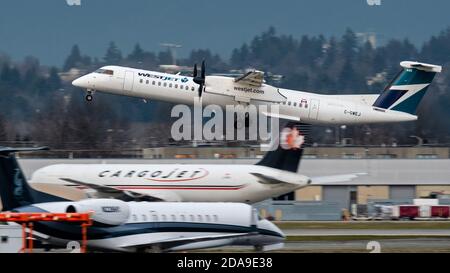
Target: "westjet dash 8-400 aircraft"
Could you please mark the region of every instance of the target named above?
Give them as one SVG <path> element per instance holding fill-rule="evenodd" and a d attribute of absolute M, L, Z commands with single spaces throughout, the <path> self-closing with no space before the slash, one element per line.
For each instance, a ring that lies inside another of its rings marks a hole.
<path fill-rule="evenodd" d="M 276 150 L 267 152 L 263 158 L 255 165 L 231 164 L 112 164 L 61 164 L 46 166 L 34 172 L 31 179 L 32 185 L 45 184 L 50 187 L 64 185 L 94 190 L 93 196 L 99 198 L 106 198 L 110 197 L 125 200 L 139 199 L 161 201 L 206 202 L 238 202 L 253 203 L 288 193 L 310 184 L 327 182 L 339 182 L 348 181 L 357 177 L 359 173 L 351 174 L 345 174 L 317 177 L 308 177 L 298 173 L 300 160 L 303 152 L 304 133 L 309 126 L 289 122 L 281 135 L 280 144 Z"/>
<path fill-rule="evenodd" d="M 194 104 L 195 97 L 199 97 L 204 105 L 214 104 L 225 108 L 228 105 L 280 105 L 278 113 L 268 111 L 263 114 L 267 116 L 310 124 L 359 124 L 412 121 L 417 119 L 416 110 L 436 74 L 442 71 L 442 66 L 410 61 L 405 61 L 400 63 L 402 70 L 380 94 L 358 95 L 322 95 L 308 92 L 278 88 L 265 83 L 263 72 L 255 70 L 235 78 L 222 76 L 205 76 L 205 62 L 199 74 L 195 64 L 192 77 L 118 66 L 105 66 L 91 73 L 74 80 L 72 85 L 87 89 L 86 99 L 90 101 L 94 92 L 97 91 L 152 100 L 157 100 L 180 104 Z"/>
<path fill-rule="evenodd" d="M 285 237 L 281 230 L 269 221 L 260 218 L 257 213 L 250 205 L 239 203 L 200 203 L 144 202 L 125 202 L 121 200 L 109 199 L 87 199 L 79 201 L 70 201 L 63 198 L 36 190 L 29 186 L 14 156 L 15 152 L 38 150 L 34 148 L 14 148 L 0 147 L 0 194 L 3 211 L 46 213 L 65 213 L 90 212 L 94 224 L 87 229 L 88 247 L 103 250 L 129 252 L 152 250 L 158 252 L 177 251 L 216 247 L 229 245 L 252 246 L 257 250 L 268 250 L 281 248 Z M 82 236 L 80 226 L 73 223 L 51 222 L 35 222 L 34 227 L 34 235 L 40 240 L 55 245 L 65 247 L 70 241 L 81 241 Z"/>

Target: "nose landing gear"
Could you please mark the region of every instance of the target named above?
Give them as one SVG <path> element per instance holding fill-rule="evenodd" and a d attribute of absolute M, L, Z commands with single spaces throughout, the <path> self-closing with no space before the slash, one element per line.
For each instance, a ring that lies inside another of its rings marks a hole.
<path fill-rule="evenodd" d="M 91 90 L 88 90 L 86 95 L 85 98 L 86 101 L 91 102 L 93 99 L 93 93 L 95 93 Z"/>

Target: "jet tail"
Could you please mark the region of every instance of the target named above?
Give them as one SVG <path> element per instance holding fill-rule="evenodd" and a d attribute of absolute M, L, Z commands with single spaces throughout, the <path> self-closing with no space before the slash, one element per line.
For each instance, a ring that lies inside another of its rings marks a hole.
<path fill-rule="evenodd" d="M 64 199 L 59 197 L 35 190 L 28 183 L 15 157 L 16 152 L 44 150 L 48 148 L 43 147 L 39 148 L 20 148 L 0 147 L 0 195 L 2 203 L 2 211 L 8 211 L 18 207 L 24 206 L 36 203 L 59 201 L 65 201 Z"/>
<path fill-rule="evenodd" d="M 288 122 L 286 126 L 282 130 L 280 134 L 278 147 L 274 150 L 267 152 L 261 160 L 255 165 L 259 165 L 287 171 L 297 173 L 303 153 L 303 148 L 308 142 L 309 144 L 308 138 L 311 125 L 309 124 L 304 124 L 296 122 Z"/>
<path fill-rule="evenodd" d="M 437 65 L 408 61 L 404 61 L 399 64 L 404 68 L 400 72 L 384 90 L 376 100 L 373 105 L 375 107 L 409 113 L 414 115 L 420 102 L 424 96 L 429 86 L 433 80 L 436 74 L 442 72 L 442 67 Z"/>

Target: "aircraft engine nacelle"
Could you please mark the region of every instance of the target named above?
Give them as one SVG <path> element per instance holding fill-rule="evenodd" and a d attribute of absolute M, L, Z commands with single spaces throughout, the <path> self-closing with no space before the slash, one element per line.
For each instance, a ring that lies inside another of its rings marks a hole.
<path fill-rule="evenodd" d="M 69 213 L 79 213 L 92 212 L 92 218 L 94 222 L 105 225 L 110 225 L 115 226 L 120 225 L 124 223 L 129 219 L 130 213 L 129 205 L 125 202 L 120 200 L 112 199 L 88 199 L 83 201 L 74 202 L 68 206 L 67 205 L 66 212 Z"/>

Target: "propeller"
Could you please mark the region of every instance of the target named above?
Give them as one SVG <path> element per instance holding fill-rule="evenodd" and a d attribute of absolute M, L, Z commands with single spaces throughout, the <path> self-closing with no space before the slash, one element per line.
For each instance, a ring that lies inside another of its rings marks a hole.
<path fill-rule="evenodd" d="M 198 84 L 199 84 L 198 93 L 199 97 L 203 96 L 202 95 L 203 90 L 205 82 L 205 73 L 206 67 L 205 60 L 203 60 L 201 65 L 201 69 L 200 76 L 198 76 L 197 65 L 197 64 L 194 65 L 193 76 L 193 81 Z"/>

